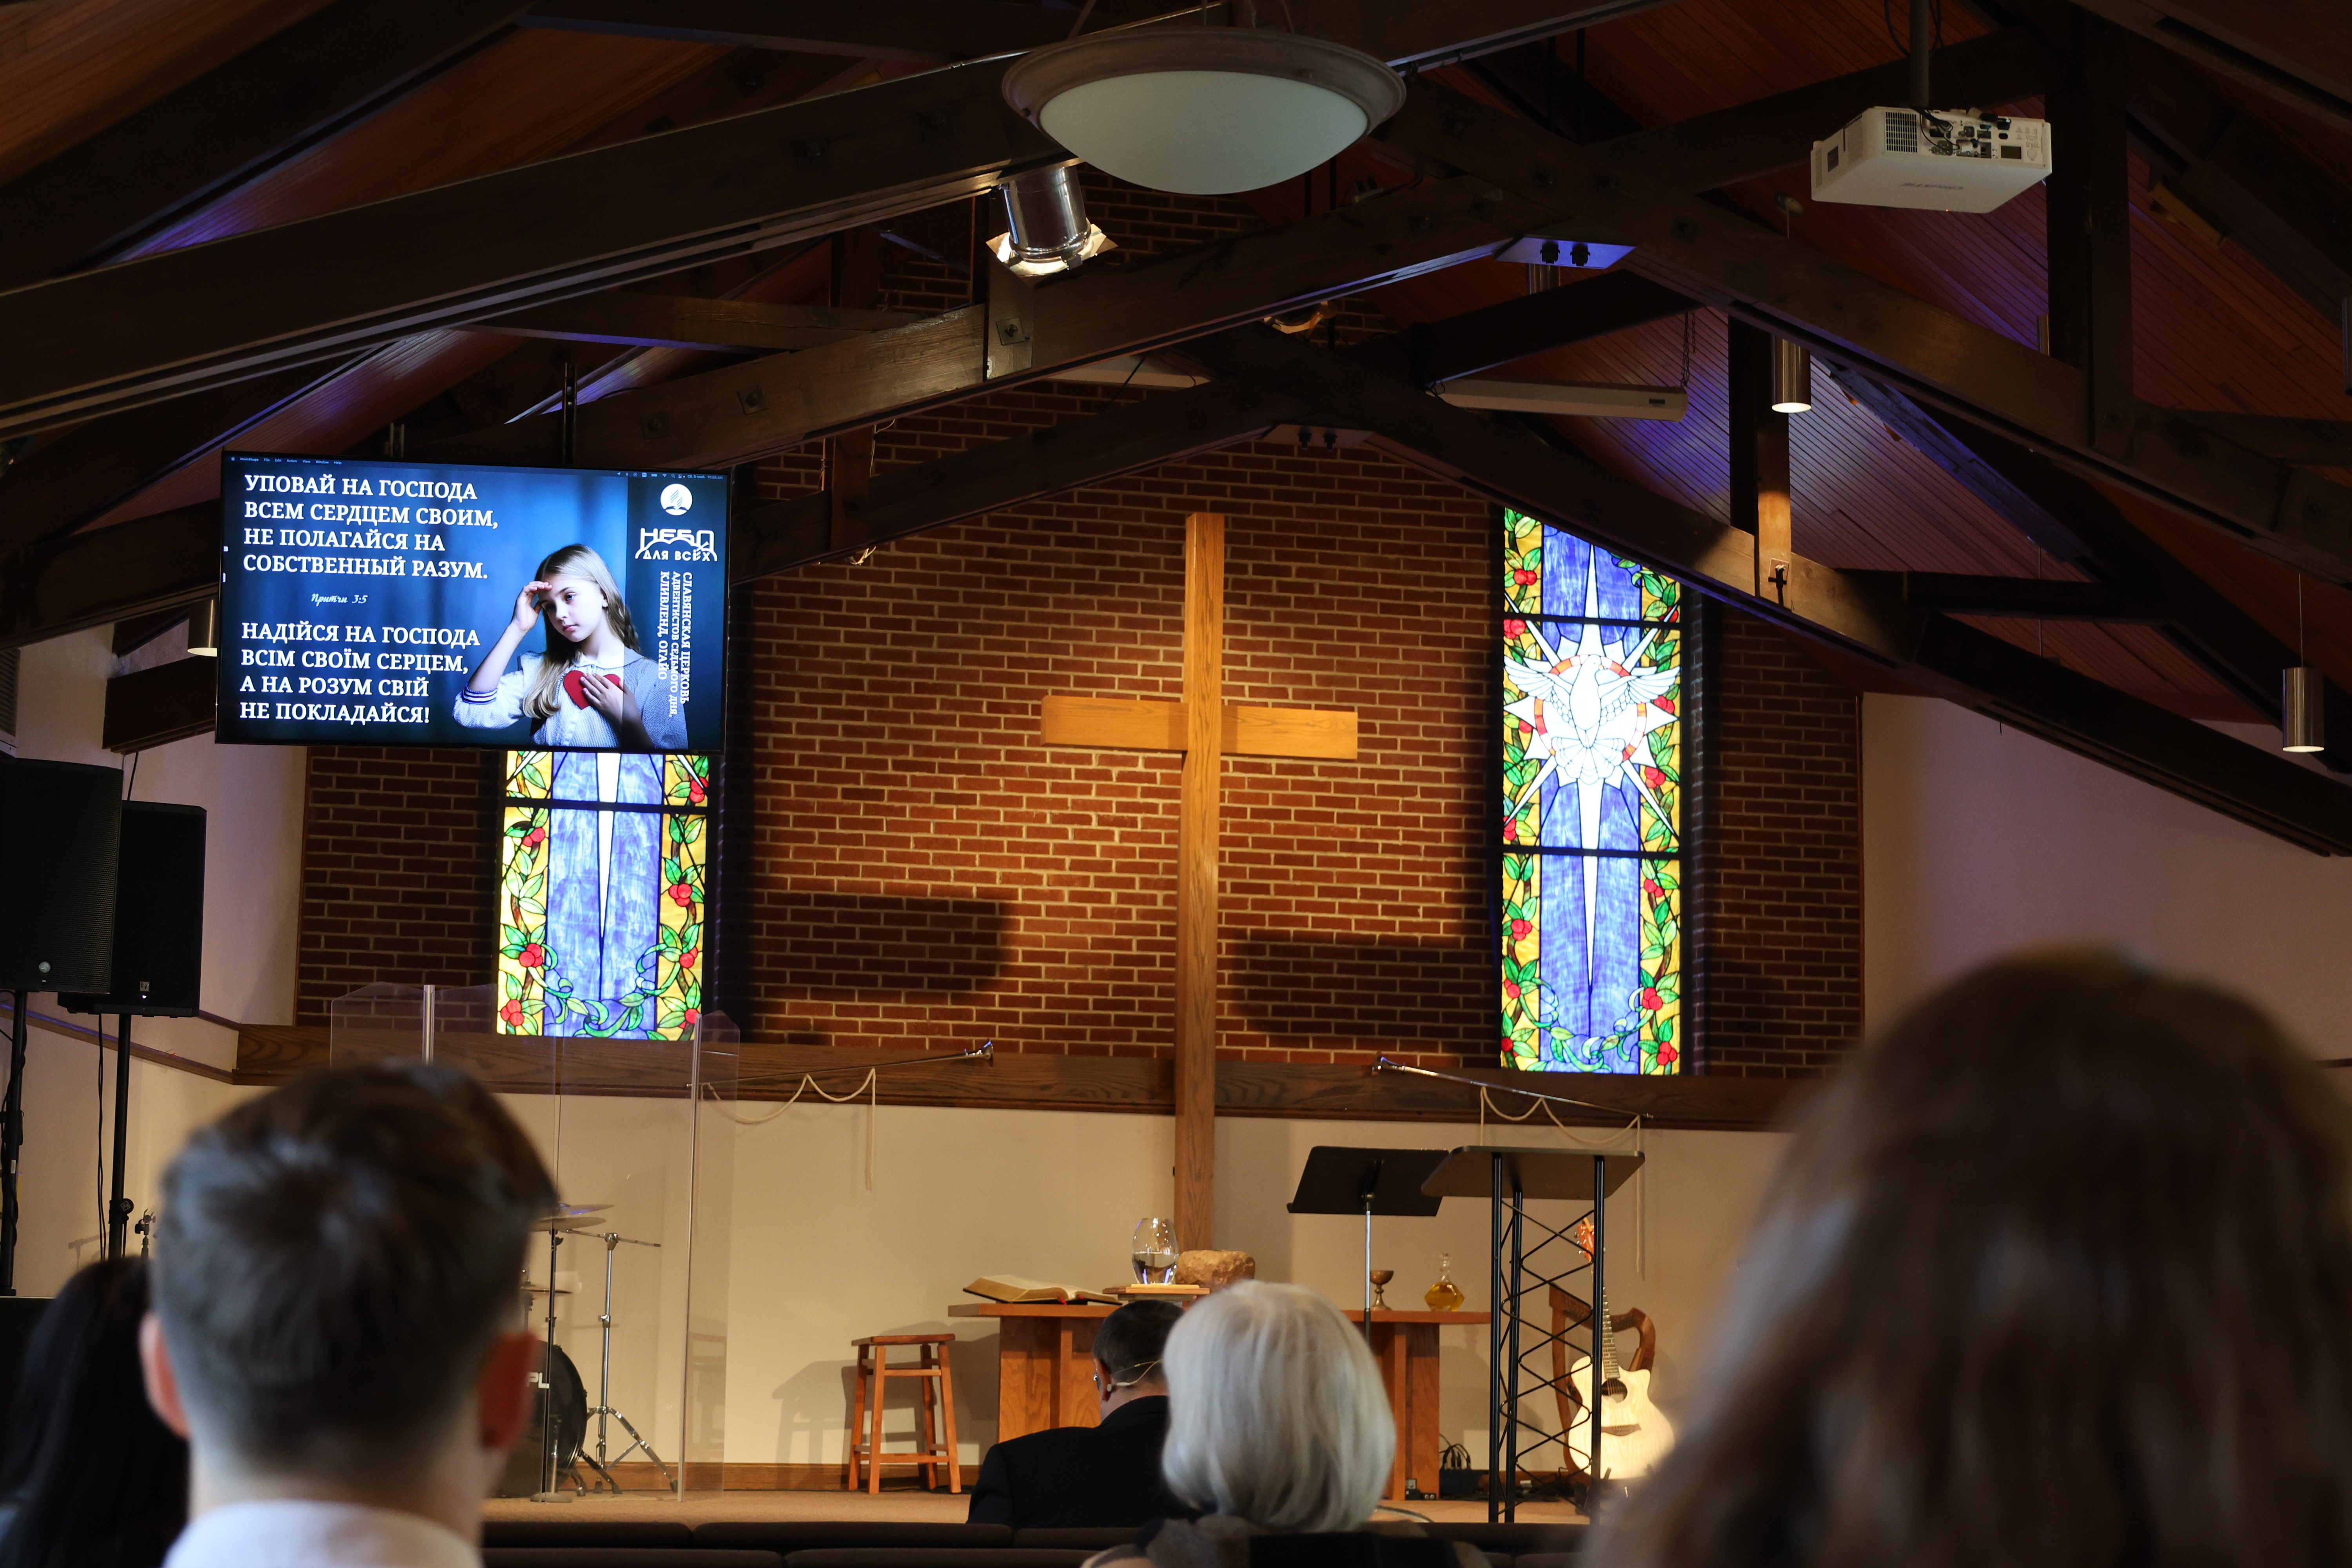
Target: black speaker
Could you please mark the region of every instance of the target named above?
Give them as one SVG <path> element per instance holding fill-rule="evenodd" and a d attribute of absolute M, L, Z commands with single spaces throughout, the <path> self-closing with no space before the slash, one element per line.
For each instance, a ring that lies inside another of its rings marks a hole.
<path fill-rule="evenodd" d="M 115 893 L 111 974 L 109 994 L 61 993 L 60 1005 L 71 1012 L 152 1016 L 194 1016 L 200 1004 L 206 815 L 203 807 L 133 801 L 122 803 Z"/>
<path fill-rule="evenodd" d="M 0 872 L 7 880 L 11 895 L 0 903 L 0 990 L 107 992 L 110 983 L 122 777 L 118 770 L 80 764 L 0 757 Z"/>

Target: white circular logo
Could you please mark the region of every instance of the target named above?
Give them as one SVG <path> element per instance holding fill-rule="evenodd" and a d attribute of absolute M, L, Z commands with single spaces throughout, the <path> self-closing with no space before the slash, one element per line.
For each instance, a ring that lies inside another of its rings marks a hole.
<path fill-rule="evenodd" d="M 689 510 L 693 503 L 693 495 L 686 485 L 674 483 L 665 489 L 658 499 L 663 510 L 673 516 L 681 515 Z"/>

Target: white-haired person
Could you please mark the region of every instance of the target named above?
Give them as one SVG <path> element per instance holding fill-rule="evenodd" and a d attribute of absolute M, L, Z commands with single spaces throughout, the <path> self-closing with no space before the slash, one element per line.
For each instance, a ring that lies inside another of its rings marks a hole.
<path fill-rule="evenodd" d="M 1144 1526 L 1132 1543 L 1096 1555 L 1087 1568 L 1144 1561 L 1160 1568 L 1487 1568 L 1485 1554 L 1467 1545 L 1430 1538 L 1411 1521 L 1370 1522 L 1392 1468 L 1395 1422 L 1376 1364 L 1360 1334 L 1328 1300 L 1303 1287 L 1245 1280 L 1193 1305 L 1169 1335 L 1162 1359 L 1170 1401 L 1169 1427 L 1161 1456 L 1162 1476 L 1171 1494 L 1202 1511 L 1196 1520 L 1167 1519 Z"/>

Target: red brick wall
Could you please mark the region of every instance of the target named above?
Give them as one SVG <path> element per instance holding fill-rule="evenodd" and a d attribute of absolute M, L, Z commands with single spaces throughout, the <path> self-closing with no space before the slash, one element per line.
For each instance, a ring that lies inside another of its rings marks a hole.
<path fill-rule="evenodd" d="M 1792 638 L 1747 616 L 1717 608 L 1708 658 L 1706 803 L 1708 853 L 1702 859 L 1700 893 L 1690 921 L 1706 1071 L 1723 1074 L 1777 1077 L 1820 1071 L 1861 1029 L 1862 900 L 1859 696 L 1831 675 Z"/>
<path fill-rule="evenodd" d="M 1356 763 L 1230 760 L 1224 776 L 1223 1020 L 1228 1048 L 1244 1055 L 1328 1061 L 1338 1051 L 1489 1052 L 1484 801 L 1489 531 L 1483 504 L 1379 456 L 1255 447 L 1212 455 L 896 545 L 863 566 L 819 567 L 761 584 L 758 602 L 756 910 L 751 922 L 758 1034 L 804 1042 L 915 1047 L 996 1038 L 1001 1048 L 1106 1053 L 1164 1052 L 1172 1003 L 1176 757 L 1043 747 L 1037 734 L 1039 700 L 1051 693 L 1174 697 L 1181 692 L 1183 513 L 1222 510 L 1228 520 L 1227 694 L 1234 701 L 1355 708 L 1362 755 Z M 960 406 L 952 422 L 904 421 L 887 438 L 900 447 L 983 435 L 1076 398 L 1012 395 Z"/>
<path fill-rule="evenodd" d="M 332 999 L 372 983 L 479 985 L 491 980 L 496 810 L 493 800 L 495 752 L 316 747 L 309 752 L 296 1023 L 323 1026 Z"/>
<path fill-rule="evenodd" d="M 723 918 L 746 950 L 747 1031 L 757 1038 L 908 1049 L 996 1039 L 1003 1050 L 1162 1054 L 1170 1047 L 1177 760 L 1041 746 L 1037 703 L 1049 692 L 1175 696 L 1181 688 L 1182 516 L 1206 509 L 1228 515 L 1227 695 L 1234 701 L 1355 708 L 1362 727 L 1359 763 L 1227 762 L 1220 1017 L 1230 1053 L 1313 1061 L 1384 1053 L 1491 1064 L 1496 1033 L 1486 861 L 1492 531 L 1484 502 L 1362 447 L 1330 453 L 1268 444 L 1229 449 L 889 546 L 865 564 L 816 567 L 760 583 L 751 597 L 749 746 L 734 752 L 729 788 L 752 795 L 750 903 Z M 1812 1071 L 1859 1026 L 1858 715 L 1853 698 L 1777 632 L 1726 614 L 1716 646 L 1712 789 L 1722 844 L 1688 919 L 1702 943 L 1699 1060 L 1709 1071 Z M 313 752 L 298 1016 L 320 1023 L 328 998 L 375 979 L 476 984 L 489 978 L 492 817 L 487 762 L 467 753 Z M 1050 383 L 894 422 L 877 439 L 885 468 L 1105 408 L 1127 394 Z M 1089 202 L 1122 244 L 1111 265 L 1255 224 L 1236 203 L 1182 204 L 1088 178 Z M 885 303 L 935 310 L 965 298 L 962 279 L 890 247 Z M 772 498 L 815 488 L 821 474 L 814 446 L 763 468 L 757 483 Z M 1351 312 L 1349 335 L 1378 321 Z"/>

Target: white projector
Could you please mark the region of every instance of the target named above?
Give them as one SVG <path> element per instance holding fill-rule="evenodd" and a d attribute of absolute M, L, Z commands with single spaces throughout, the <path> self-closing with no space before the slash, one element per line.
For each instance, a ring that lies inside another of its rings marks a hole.
<path fill-rule="evenodd" d="M 1990 212 L 2052 173 L 2050 128 L 2046 120 L 2007 117 L 1972 110 L 1923 113 L 1908 108 L 1877 107 L 1864 110 L 1832 138 L 1813 143 L 1811 184 L 1816 201 L 1977 213 Z"/>

